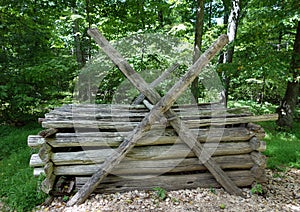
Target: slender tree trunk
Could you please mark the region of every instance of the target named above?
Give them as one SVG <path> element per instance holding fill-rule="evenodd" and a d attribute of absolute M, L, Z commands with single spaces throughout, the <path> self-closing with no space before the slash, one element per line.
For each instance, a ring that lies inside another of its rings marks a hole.
<path fill-rule="evenodd" d="M 232 63 L 233 59 L 234 51 L 234 41 L 237 35 L 237 31 L 240 13 L 240 10 L 241 0 L 233 0 L 232 2 L 232 6 L 231 11 L 229 16 L 227 34 L 228 34 L 229 40 L 231 43 L 228 47 L 225 58 L 225 62 L 228 63 Z M 230 77 L 227 73 L 223 73 L 223 78 L 225 90 L 225 104 L 227 107 L 228 97 L 229 93 L 228 93 L 230 85 Z"/>
<path fill-rule="evenodd" d="M 76 58 L 79 68 L 83 67 L 85 63 L 84 55 L 82 49 L 82 45 L 80 36 L 80 32 L 78 20 L 77 18 L 75 21 L 74 19 L 74 24 L 73 28 L 74 38 L 75 52 Z"/>
<path fill-rule="evenodd" d="M 276 123 L 279 127 L 288 128 L 292 129 L 293 123 L 294 113 L 298 99 L 299 95 L 299 82 L 297 79 L 298 75 L 299 77 L 300 65 L 300 21 L 298 21 L 297 31 L 295 40 L 294 44 L 293 53 L 291 64 L 291 68 L 293 76 L 293 80 L 288 82 L 286 90 L 285 95 L 280 105 L 277 109 L 277 114 L 278 112 L 279 117 Z"/>
<path fill-rule="evenodd" d="M 213 0 L 210 0 L 209 5 L 209 22 L 208 27 L 211 28 L 212 26 L 212 6 Z"/>
<path fill-rule="evenodd" d="M 201 54 L 202 42 L 203 29 L 204 21 L 204 0 L 197 0 L 197 12 L 196 17 L 195 36 L 194 48 L 193 63 L 194 63 L 197 61 Z M 198 103 L 200 95 L 199 86 L 199 77 L 196 77 L 194 81 L 192 82 L 191 87 L 191 91 L 196 102 L 197 103 Z"/>
<path fill-rule="evenodd" d="M 86 0 L 86 17 L 88 24 L 88 29 L 92 28 L 91 27 L 91 20 L 90 11 L 91 13 L 90 8 L 91 10 L 90 4 L 90 0 Z M 87 58 L 88 60 L 91 59 L 91 42 L 92 44 L 91 38 L 89 35 L 88 38 L 87 53 L 88 53 Z"/>
<path fill-rule="evenodd" d="M 229 11 L 230 6 L 230 2 L 227 0 L 223 0 L 224 12 L 223 23 L 226 28 L 228 27 L 228 22 L 230 10 Z M 222 50 L 220 53 L 219 60 L 219 64 L 227 62 L 225 60 L 224 54 L 225 55 L 224 51 Z"/>

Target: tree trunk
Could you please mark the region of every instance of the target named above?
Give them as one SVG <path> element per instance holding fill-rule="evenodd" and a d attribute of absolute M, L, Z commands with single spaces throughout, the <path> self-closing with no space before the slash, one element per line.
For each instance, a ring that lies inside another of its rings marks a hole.
<path fill-rule="evenodd" d="M 88 23 L 88 27 L 90 30 L 92 22 L 91 21 L 91 15 L 90 15 L 91 13 L 90 8 L 91 10 L 90 1 L 91 0 L 86 0 L 86 18 Z M 91 59 L 91 55 L 92 41 L 90 36 L 88 36 L 87 55 L 88 53 L 87 58 L 87 60 L 90 60 Z"/>
<path fill-rule="evenodd" d="M 225 55 L 225 62 L 228 63 L 232 63 L 233 59 L 234 51 L 234 41 L 236 37 L 237 33 L 238 23 L 239 22 L 240 10 L 241 0 L 233 0 L 232 5 L 231 11 L 229 16 L 227 33 L 229 38 L 229 42 L 231 42 L 231 44 L 229 46 Z M 225 72 L 221 75 L 223 75 L 223 78 L 225 90 L 225 104 L 227 107 L 228 96 L 228 92 L 230 85 L 230 76 L 226 73 Z"/>
<path fill-rule="evenodd" d="M 197 61 L 201 54 L 202 42 L 203 29 L 204 21 L 204 0 L 198 0 L 197 3 L 197 13 L 196 17 L 195 36 L 194 48 L 193 63 L 194 63 Z M 196 77 L 194 81 L 192 82 L 191 87 L 191 91 L 195 100 L 196 103 L 200 102 L 198 100 L 200 96 L 199 85 L 199 77 Z"/>
<path fill-rule="evenodd" d="M 74 50 L 76 58 L 77 63 L 79 68 L 83 67 L 84 66 L 86 61 L 85 62 L 84 53 L 82 49 L 82 43 L 80 35 L 79 19 L 75 19 L 73 25 L 74 44 Z M 72 6 L 72 11 L 75 15 L 76 13 L 76 8 L 77 6 L 75 2 L 72 2 L 71 8 Z"/>
<path fill-rule="evenodd" d="M 279 117 L 276 123 L 279 127 L 288 128 L 292 129 L 293 123 L 294 113 L 298 99 L 299 93 L 299 82 L 297 78 L 299 76 L 300 64 L 300 21 L 298 21 L 297 31 L 295 40 L 294 44 L 293 53 L 291 64 L 291 68 L 293 76 L 293 80 L 292 81 L 288 81 L 287 88 L 285 94 L 285 95 L 280 105 L 277 109 L 277 114 L 278 112 Z"/>

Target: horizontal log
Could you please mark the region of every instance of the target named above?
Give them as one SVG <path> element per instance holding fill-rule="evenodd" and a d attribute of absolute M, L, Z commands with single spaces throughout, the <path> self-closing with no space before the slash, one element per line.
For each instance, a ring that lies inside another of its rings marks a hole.
<path fill-rule="evenodd" d="M 220 187 L 219 183 L 217 183 L 213 176 L 209 173 L 199 173 L 201 174 L 179 175 L 165 175 L 153 177 L 154 176 L 141 176 L 139 180 L 139 176 L 130 176 L 123 178 L 115 176 L 109 176 L 105 178 L 95 191 L 95 193 L 111 193 L 128 191 L 137 190 L 152 190 L 156 187 L 160 187 L 166 190 L 170 190 L 189 189 L 200 187 L 205 188 Z M 227 171 L 228 176 L 235 182 L 237 186 L 241 187 L 250 186 L 254 181 L 251 171 L 245 170 L 243 171 Z M 86 177 L 76 177 L 76 189 L 80 189 L 87 181 L 90 178 Z"/>
<path fill-rule="evenodd" d="M 250 153 L 252 159 L 257 166 L 263 168 L 267 167 L 266 166 L 266 156 L 261 153 L 262 152 L 257 151 L 253 151 L 252 153 L 251 151 L 251 155 Z"/>
<path fill-rule="evenodd" d="M 51 128 L 44 130 L 40 132 L 39 131 L 39 135 L 45 138 L 52 136 L 58 132 L 58 129 L 54 128 Z"/>
<path fill-rule="evenodd" d="M 128 154 L 126 158 L 129 160 L 142 160 L 149 159 L 153 160 L 174 159 L 178 159 L 188 157 L 196 157 L 189 147 L 183 144 L 174 145 L 156 146 L 137 147 L 133 148 Z M 56 165 L 86 164 L 101 163 L 109 156 L 114 153 L 114 149 L 108 148 L 110 149 L 88 150 L 76 152 L 62 152 L 52 153 L 50 160 Z M 214 156 L 233 155 L 246 154 L 252 152 L 253 150 L 249 142 L 230 142 L 226 143 L 206 143 L 203 148 L 209 153 Z M 38 166 L 40 162 L 37 155 L 33 155 L 30 162 L 30 166 Z"/>
<path fill-rule="evenodd" d="M 98 120 L 100 121 L 86 120 L 66 120 L 60 121 L 50 120 L 46 120 L 41 124 L 45 128 L 89 128 L 109 130 L 117 129 L 122 131 L 125 130 L 131 130 L 139 124 L 139 122 L 114 122 L 104 121 Z M 186 121 L 187 126 L 190 128 L 194 128 L 212 126 L 221 126 L 234 124 L 238 124 L 252 122 L 268 121 L 273 120 L 278 120 L 278 114 L 268 114 L 270 115 L 252 116 L 240 117 L 218 118 L 199 119 Z"/>
<path fill-rule="evenodd" d="M 124 111 L 128 110 L 137 111 L 137 110 L 144 111 L 149 111 L 143 104 L 139 105 L 119 104 L 71 104 L 67 105 L 64 105 L 60 107 L 55 108 L 51 111 L 71 111 L 69 110 L 76 111 L 85 111 L 83 110 L 89 111 L 87 110 L 94 111 L 110 111 L 114 110 L 118 111 L 119 110 Z M 188 110 L 192 108 L 205 109 L 219 109 L 226 108 L 221 104 L 217 102 L 213 103 L 209 103 L 189 104 L 184 104 L 176 105 L 176 104 L 171 107 L 175 112 L 181 110 L 185 109 Z"/>
<path fill-rule="evenodd" d="M 44 169 L 43 167 L 35 167 L 33 171 L 34 177 L 38 177 L 42 174 L 45 174 Z"/>
<path fill-rule="evenodd" d="M 30 135 L 29 137 L 28 135 L 27 141 L 27 145 L 32 148 L 39 148 L 45 143 L 45 139 L 42 136 L 38 135 Z"/>
<path fill-rule="evenodd" d="M 263 183 L 267 181 L 266 172 L 264 167 L 261 167 L 257 165 L 255 165 L 251 168 L 251 172 L 254 177 L 254 179 L 256 182 Z"/>
<path fill-rule="evenodd" d="M 47 141 L 47 143 L 54 147 L 73 147 L 80 146 L 84 147 L 93 146 L 106 146 L 115 147 L 119 146 L 123 139 L 127 136 L 129 132 L 92 132 L 88 133 L 59 133 L 53 138 L 49 138 L 45 139 L 39 136 L 28 136 L 28 146 L 35 148 L 40 147 L 43 143 Z M 245 128 L 238 127 L 236 128 L 219 128 L 215 130 L 213 128 L 205 129 L 193 129 L 192 132 L 196 135 L 199 142 L 216 142 L 239 141 L 246 141 L 250 139 L 254 136 L 260 136 L 255 134 L 254 134 Z M 137 146 L 153 145 L 172 144 L 176 142 L 181 142 L 173 129 L 151 130 L 148 132 L 138 141 Z"/>
<path fill-rule="evenodd" d="M 59 120 L 102 120 L 119 122 L 120 121 L 140 121 L 147 115 L 148 111 L 141 112 L 137 111 L 127 110 L 129 111 L 102 111 L 98 113 L 91 111 L 67 111 L 69 112 L 54 111 L 45 115 L 45 119 L 42 121 Z M 227 108 L 222 109 L 207 111 L 202 111 L 195 108 L 193 109 L 177 111 L 177 115 L 184 120 L 197 119 L 205 118 L 235 117 L 248 116 L 252 114 L 248 110 L 244 108 L 232 109 L 225 109 Z"/>
<path fill-rule="evenodd" d="M 111 174 L 122 176 L 131 175 L 152 175 L 154 176 L 166 173 L 190 172 L 195 171 L 207 171 L 207 168 L 202 164 L 200 164 L 198 158 L 190 158 L 186 159 L 178 159 L 156 160 L 146 160 L 138 161 L 124 160 L 112 170 Z M 213 157 L 222 169 L 249 169 L 255 165 L 250 155 L 245 153 L 244 155 L 224 156 L 219 156 Z M 54 172 L 57 175 L 65 175 L 82 176 L 91 175 L 95 173 L 99 169 L 99 165 L 95 164 L 89 164 L 91 165 L 56 166 Z"/>

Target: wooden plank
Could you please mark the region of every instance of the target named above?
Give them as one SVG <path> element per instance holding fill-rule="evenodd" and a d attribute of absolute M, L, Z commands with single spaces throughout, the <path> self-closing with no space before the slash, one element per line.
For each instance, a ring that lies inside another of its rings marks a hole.
<path fill-rule="evenodd" d="M 99 121 L 93 120 L 46 120 L 41 124 L 45 128 L 54 128 L 52 127 L 61 128 L 91 128 L 109 130 L 113 129 L 117 129 L 121 131 L 129 130 L 137 126 L 141 122 L 130 122 L 128 119 L 127 122 L 114 122 L 98 120 Z M 269 114 L 265 115 L 257 116 L 233 117 L 213 118 L 192 119 L 185 123 L 189 129 L 194 128 L 212 126 L 220 126 L 236 124 L 265 121 L 276 120 L 278 119 L 278 114 Z M 159 126 L 158 122 L 155 124 Z"/>
<path fill-rule="evenodd" d="M 93 120 L 117 122 L 132 121 L 141 121 L 148 112 L 140 113 L 131 113 L 127 111 L 122 113 L 92 113 L 82 112 L 78 113 L 74 112 L 67 112 L 55 114 L 46 114 L 44 121 L 57 121 L 80 120 Z M 246 112 L 238 114 L 234 114 L 230 111 L 224 110 L 217 111 L 197 112 L 195 108 L 187 112 L 181 112 L 175 113 L 184 120 L 206 119 L 215 118 L 226 118 L 237 117 L 250 116 L 251 114 Z"/>
<path fill-rule="evenodd" d="M 223 48 L 228 41 L 228 35 L 223 35 L 205 52 L 201 56 L 189 70 L 170 90 L 155 106 L 147 116 L 143 120 L 138 127 L 135 128 L 132 135 L 128 137 L 127 142 L 121 144 L 119 148 L 119 154 L 116 154 L 106 160 L 102 167 L 94 174 L 81 190 L 79 190 L 67 204 L 69 205 L 80 204 L 88 197 L 113 167 L 119 163 L 131 149 L 142 135 L 143 131 L 147 131 L 151 125 L 160 117 L 162 117 L 162 113 L 167 112 L 180 95 L 189 85 L 201 71 L 201 70 L 220 49 Z M 160 98 L 159 94 L 151 89 L 147 84 L 132 68 L 122 57 L 97 30 L 89 30 L 89 34 L 93 36 L 96 41 L 104 51 L 106 53 L 125 75 L 138 89 L 142 93 L 152 102 L 157 102 Z M 216 173 L 221 173 L 222 171 L 214 167 L 218 164 L 207 165 L 210 169 L 214 169 L 216 172 L 212 172 L 218 181 L 231 193 L 235 191 L 241 194 L 237 189 L 237 188 L 226 175 L 219 178 Z"/>
<path fill-rule="evenodd" d="M 153 160 L 174 159 L 189 157 L 196 157 L 194 153 L 184 144 L 179 144 L 177 145 L 154 146 L 138 147 L 133 148 L 127 155 L 126 158 L 128 160 L 145 160 L 149 159 Z M 52 153 L 51 160 L 55 165 L 64 165 L 85 164 L 89 164 L 100 163 L 104 162 L 107 157 L 116 151 L 113 149 L 100 149 L 98 150 L 89 150 L 74 152 L 62 152 Z M 231 142 L 227 143 L 219 143 L 221 144 L 213 143 L 205 144 L 204 148 L 206 151 L 211 152 L 213 151 L 212 156 L 236 155 L 249 153 L 254 150 L 249 142 Z M 30 164 L 31 167 L 42 166 L 43 162 L 37 154 L 33 154 L 31 157 Z"/>
<path fill-rule="evenodd" d="M 179 175 L 157 176 L 153 178 L 153 176 L 142 176 L 139 180 L 138 176 L 119 177 L 113 176 L 109 176 L 105 179 L 103 181 L 95 191 L 97 193 L 111 193 L 128 191 L 137 190 L 152 190 L 156 187 L 160 187 L 166 190 L 170 190 L 189 189 L 200 187 L 205 188 L 216 187 L 216 188 L 221 186 L 210 173 L 201 173 L 199 174 L 192 174 L 187 177 L 186 175 Z M 241 187 L 250 186 L 254 182 L 254 178 L 250 171 L 245 170 L 243 171 L 229 171 L 225 173 L 233 180 L 233 182 L 237 185 Z M 89 177 L 76 177 L 76 189 L 82 189 L 82 186 L 88 182 Z"/>
<path fill-rule="evenodd" d="M 49 113 L 51 113 L 57 111 L 71 111 L 79 109 L 80 110 L 89 110 L 93 111 L 98 110 L 103 111 L 120 110 L 122 109 L 135 111 L 139 110 L 144 111 L 148 111 L 148 109 L 143 105 L 139 105 L 119 104 L 65 104 L 50 111 Z M 203 110 L 208 109 L 206 110 L 211 110 L 212 108 L 216 109 L 220 109 L 225 107 L 219 103 L 221 102 L 208 102 L 210 103 L 189 104 L 175 104 L 170 107 L 176 112 L 183 109 L 189 110 L 191 108 L 197 108 Z"/>
<path fill-rule="evenodd" d="M 39 167 L 35 167 L 33 171 L 34 177 L 38 177 L 42 174 L 45 174 L 44 169 L 45 168 Z"/>
<path fill-rule="evenodd" d="M 32 148 L 39 148 L 45 143 L 45 139 L 42 136 L 38 135 L 29 135 L 27 139 L 27 145 Z"/>
<path fill-rule="evenodd" d="M 28 145 L 31 147 L 36 148 L 41 146 L 42 142 L 46 142 L 53 147 L 78 147 L 76 146 L 87 147 L 91 146 L 94 147 L 117 147 L 130 132 L 91 132 L 89 133 L 60 133 L 56 134 L 56 137 L 44 139 L 39 136 L 28 136 Z M 234 128 L 223 128 L 221 134 L 214 130 L 210 128 L 206 129 L 191 129 L 192 133 L 197 136 L 197 142 L 217 142 L 240 141 L 246 141 L 250 139 L 255 136 L 257 137 L 258 135 L 251 132 L 245 128 L 239 127 Z M 153 129 L 143 135 L 143 136 L 136 145 L 137 146 L 156 145 L 180 143 L 183 143 L 178 137 L 174 129 L 166 129 L 163 133 L 161 130 L 157 130 Z"/>
<path fill-rule="evenodd" d="M 199 164 L 199 160 L 196 158 L 190 158 L 184 159 L 181 158 L 177 159 L 155 160 L 142 160 L 138 161 L 124 160 L 113 169 L 110 173 L 116 175 L 120 176 L 125 175 L 154 175 L 152 176 L 170 173 L 190 172 L 197 171 L 207 171 L 207 168 L 203 164 Z M 224 169 L 251 169 L 255 164 L 249 154 L 242 155 L 220 156 L 214 157 L 215 161 Z M 57 175 L 68 176 L 66 175 L 77 176 L 84 176 L 91 175 L 95 173 L 99 167 L 99 164 L 90 164 L 88 165 L 68 165 L 56 166 L 54 172 Z M 185 176 L 188 178 L 189 174 Z"/>

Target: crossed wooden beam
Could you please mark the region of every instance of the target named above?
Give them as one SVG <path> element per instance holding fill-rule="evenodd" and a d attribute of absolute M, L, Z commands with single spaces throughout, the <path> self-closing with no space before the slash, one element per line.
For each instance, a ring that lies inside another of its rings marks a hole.
<path fill-rule="evenodd" d="M 71 198 L 67 204 L 69 206 L 83 203 L 102 181 L 111 171 L 114 167 L 120 163 L 126 155 L 135 145 L 145 132 L 149 130 L 153 124 L 164 116 L 167 118 L 170 124 L 175 130 L 182 141 L 187 144 L 199 159 L 199 162 L 205 165 L 206 167 L 215 178 L 218 183 L 228 192 L 235 195 L 243 196 L 242 192 L 232 180 L 227 175 L 214 160 L 208 152 L 204 149 L 202 145 L 187 126 L 177 115 L 171 108 L 171 107 L 178 98 L 188 87 L 191 83 L 200 73 L 203 67 L 208 64 L 211 59 L 228 43 L 228 35 L 222 35 L 214 42 L 210 48 L 206 50 L 194 64 L 190 67 L 185 75 L 162 97 L 149 85 L 146 82 L 114 48 L 110 44 L 102 34 L 96 29 L 89 29 L 88 34 L 93 38 L 112 61 L 123 73 L 134 86 L 154 105 L 150 111 L 139 124 L 123 141 L 113 154 L 105 160 L 105 162 L 100 165 L 100 167 L 79 191 Z"/>

